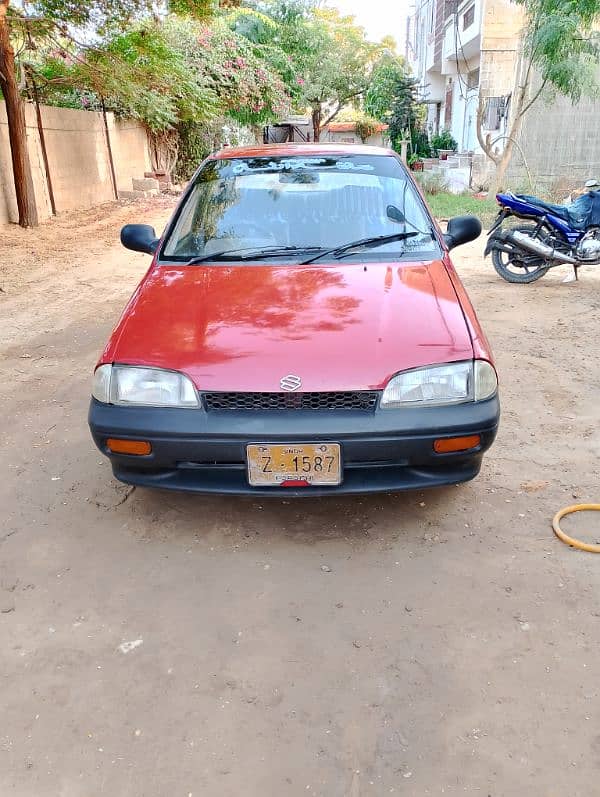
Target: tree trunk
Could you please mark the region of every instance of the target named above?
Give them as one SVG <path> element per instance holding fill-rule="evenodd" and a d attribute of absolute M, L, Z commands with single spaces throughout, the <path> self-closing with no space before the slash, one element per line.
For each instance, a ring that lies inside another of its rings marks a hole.
<path fill-rule="evenodd" d="M 314 143 L 318 143 L 320 141 L 322 114 L 321 104 L 313 106 L 312 116 L 313 136 Z"/>
<path fill-rule="evenodd" d="M 525 100 L 528 86 L 524 86 L 518 91 L 515 112 L 510 129 L 507 133 L 505 141 L 505 145 L 500 158 L 496 163 L 496 169 L 494 174 L 490 181 L 489 194 L 493 196 L 505 187 L 504 184 L 506 173 L 511 161 L 515 143 L 521 128 L 524 114 Z"/>
<path fill-rule="evenodd" d="M 505 146 L 501 158 L 497 164 L 494 175 L 491 177 L 488 191 L 490 196 L 495 196 L 498 192 L 504 188 L 504 181 L 507 170 L 511 160 L 514 146 L 512 137 L 505 142 Z"/>
<path fill-rule="evenodd" d="M 19 218 L 19 224 L 23 227 L 37 226 L 38 222 L 27 142 L 25 114 L 25 107 L 19 91 L 15 72 L 14 51 L 10 42 L 7 15 L 9 0 L 0 0 L 0 87 L 5 101 L 12 161 L 14 182 Z"/>
<path fill-rule="evenodd" d="M 480 97 L 477 111 L 476 130 L 478 141 L 485 155 L 497 166 L 500 158 L 494 151 L 494 147 L 492 142 L 490 132 L 483 136 L 483 129 L 486 111 L 486 101 L 484 98 Z"/>
<path fill-rule="evenodd" d="M 479 143 L 487 157 L 496 165 L 495 174 L 491 177 L 488 191 L 490 195 L 494 195 L 504 187 L 504 181 L 508 167 L 511 161 L 516 140 L 521 128 L 524 115 L 537 100 L 545 84 L 545 80 L 538 92 L 528 101 L 533 63 L 532 56 L 526 62 L 520 61 L 518 68 L 518 84 L 514 99 L 514 105 L 512 109 L 512 123 L 506 136 L 497 138 L 496 141 L 504 140 L 504 146 L 501 153 L 497 153 L 489 132 L 484 138 L 483 127 L 485 115 L 485 100 L 480 98 L 477 116 L 477 135 Z"/>

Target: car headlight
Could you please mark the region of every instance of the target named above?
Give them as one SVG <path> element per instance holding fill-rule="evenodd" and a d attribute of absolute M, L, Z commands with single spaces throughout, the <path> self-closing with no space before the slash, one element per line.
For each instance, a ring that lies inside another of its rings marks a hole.
<path fill-rule="evenodd" d="M 108 364 L 98 367 L 94 375 L 92 394 L 99 402 L 129 406 L 182 407 L 198 407 L 198 397 L 194 386 L 190 379 L 181 373 L 161 369 L 132 366 L 112 365 Z"/>
<path fill-rule="evenodd" d="M 477 401 L 485 400 L 492 397 L 498 391 L 498 380 L 496 372 L 493 366 L 488 362 L 484 360 L 474 360 L 474 400 Z"/>
<path fill-rule="evenodd" d="M 381 401 L 381 408 L 393 408 L 409 406 L 440 405 L 453 404 L 484 400 L 491 397 L 497 391 L 497 380 L 496 373 L 492 365 L 485 360 L 460 362 L 411 370 L 399 374 L 392 378 L 385 389 Z"/>

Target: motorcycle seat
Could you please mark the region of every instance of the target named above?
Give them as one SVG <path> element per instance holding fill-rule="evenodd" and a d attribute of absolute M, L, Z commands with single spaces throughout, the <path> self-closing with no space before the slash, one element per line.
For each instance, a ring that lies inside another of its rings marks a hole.
<path fill-rule="evenodd" d="M 535 196 L 518 194 L 516 197 L 533 205 L 537 206 L 568 223 L 572 223 L 573 220 L 568 208 L 565 206 L 547 202 Z"/>

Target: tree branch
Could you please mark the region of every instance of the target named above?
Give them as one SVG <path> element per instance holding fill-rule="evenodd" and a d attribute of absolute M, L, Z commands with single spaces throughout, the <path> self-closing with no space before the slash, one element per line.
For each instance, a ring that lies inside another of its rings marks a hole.
<path fill-rule="evenodd" d="M 530 75 L 533 64 L 534 55 L 535 53 L 535 49 L 529 60 L 523 84 L 519 87 L 521 91 L 525 91 L 529 84 Z"/>
<path fill-rule="evenodd" d="M 525 106 L 519 113 L 519 117 L 522 117 L 537 100 L 543 91 L 548 81 L 548 78 L 544 78 L 540 87 L 533 97 Z"/>
<path fill-rule="evenodd" d="M 343 98 L 337 101 L 338 105 L 337 109 L 333 112 L 325 122 L 323 122 L 323 127 L 327 126 L 340 112 L 348 101 L 363 94 L 365 90 L 361 89 L 357 91 L 347 95 Z"/>
<path fill-rule="evenodd" d="M 343 106 L 342 102 L 338 102 L 338 106 L 336 110 L 322 123 L 322 127 L 325 127 L 332 122 L 335 118 L 340 112 Z"/>
<path fill-rule="evenodd" d="M 483 132 L 483 123 L 487 105 L 485 98 L 480 98 L 477 111 L 476 126 L 477 139 L 486 156 L 496 165 L 499 163 L 500 159 L 494 152 L 489 133 L 485 138 Z"/>

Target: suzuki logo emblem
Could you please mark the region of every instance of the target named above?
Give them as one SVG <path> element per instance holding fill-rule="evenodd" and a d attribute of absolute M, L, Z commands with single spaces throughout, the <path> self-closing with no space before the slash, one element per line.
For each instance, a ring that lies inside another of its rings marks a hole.
<path fill-rule="evenodd" d="M 280 386 L 283 391 L 289 392 L 293 392 L 299 390 L 302 386 L 302 382 L 301 378 L 296 375 L 288 375 L 280 380 Z"/>

